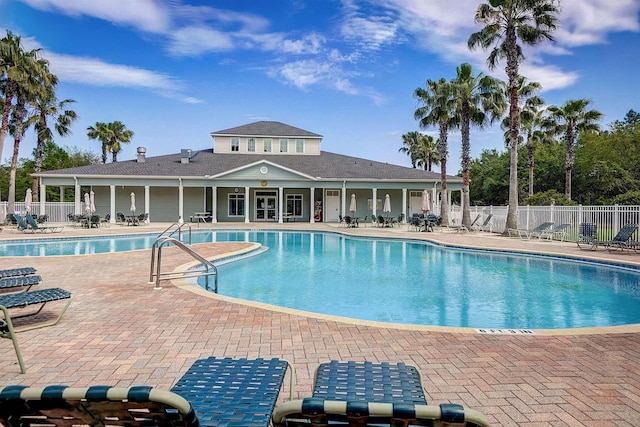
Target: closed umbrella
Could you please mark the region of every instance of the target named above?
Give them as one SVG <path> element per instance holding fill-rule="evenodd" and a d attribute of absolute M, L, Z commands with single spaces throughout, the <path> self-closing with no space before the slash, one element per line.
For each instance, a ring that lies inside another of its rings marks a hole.
<path fill-rule="evenodd" d="M 428 190 L 424 190 L 422 194 L 422 202 L 421 209 L 423 212 L 424 213 L 428 212 L 430 209 L 430 202 L 429 195 L 427 191 Z"/>
<path fill-rule="evenodd" d="M 32 191 L 31 189 L 27 189 L 25 197 L 25 211 L 28 213 L 30 213 L 31 209 L 32 199 Z"/>
<path fill-rule="evenodd" d="M 91 214 L 95 213 L 96 210 L 95 205 L 95 195 L 93 191 L 91 189 L 90 194 L 90 212 Z"/>
<path fill-rule="evenodd" d="M 357 195 L 353 194 L 351 196 L 350 208 L 349 209 L 352 214 L 356 214 L 355 213 L 357 209 L 356 196 Z"/>
<path fill-rule="evenodd" d="M 85 211 L 86 214 L 89 215 L 91 214 L 91 208 L 90 197 L 89 193 L 85 193 L 84 197 Z"/>
<path fill-rule="evenodd" d="M 135 193 L 133 192 L 132 191 L 130 195 L 131 203 L 130 209 L 133 215 L 134 214 L 135 214 L 136 209 L 135 200 Z"/>
<path fill-rule="evenodd" d="M 383 212 L 388 213 L 392 212 L 391 211 L 391 205 L 389 193 L 385 195 L 385 200 L 383 208 Z"/>

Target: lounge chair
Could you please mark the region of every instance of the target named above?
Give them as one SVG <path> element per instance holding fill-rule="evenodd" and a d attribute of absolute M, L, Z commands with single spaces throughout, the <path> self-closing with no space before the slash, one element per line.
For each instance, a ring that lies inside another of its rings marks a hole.
<path fill-rule="evenodd" d="M 36 311 L 10 316 L 14 319 L 35 315 L 40 313 L 47 303 L 57 301 L 68 299 L 69 300 L 64 306 L 59 314 L 54 320 L 46 322 L 42 322 L 22 328 L 17 331 L 24 331 L 53 325 L 59 322 L 59 321 L 71 302 L 71 293 L 65 290 L 58 288 L 47 288 L 27 292 L 0 294 L 0 305 L 10 312 L 14 309 L 20 310 L 32 305 L 40 305 Z"/>
<path fill-rule="evenodd" d="M 290 399 L 294 394 L 295 372 L 286 360 L 278 359 L 238 359 L 209 357 L 209 358 L 197 360 L 171 390 L 191 402 L 201 425 L 242 426 L 268 426 L 288 367 L 290 370 Z"/>
<path fill-rule="evenodd" d="M 540 239 L 555 240 L 563 241 L 566 239 L 567 231 L 572 225 L 568 223 L 563 223 L 552 227 L 550 230 L 541 232 L 539 237 Z"/>
<path fill-rule="evenodd" d="M 24 386 L 11 386 L 0 388 L 0 425 L 13 426 L 17 423 L 21 426 L 43 425 L 50 426 L 102 426 L 109 425 L 134 427 L 160 426 L 164 427 L 179 426 L 189 427 L 208 426 L 268 426 L 281 387 L 289 364 L 282 359 L 219 359 L 213 357 L 198 360 L 169 392 L 147 386 L 139 386 L 124 388 L 97 386 L 86 388 L 69 388 L 65 386 L 50 386 L 43 388 L 28 388 Z M 295 376 L 291 367 L 291 388 Z"/>
<path fill-rule="evenodd" d="M 62 231 L 64 227 L 60 226 L 40 226 L 33 217 L 29 214 L 26 215 L 26 220 L 28 224 L 31 231 L 34 232 L 40 232 L 44 233 L 49 232 L 54 233 Z"/>
<path fill-rule="evenodd" d="M 605 246 L 608 251 L 620 249 L 621 250 L 627 249 L 631 249 L 635 247 L 635 243 L 629 241 L 638 228 L 638 224 L 628 224 L 624 225 L 612 240 L 601 242 L 595 241 L 595 248 L 601 245 Z"/>
<path fill-rule="evenodd" d="M 26 369 L 24 364 L 15 332 L 13 327 L 11 318 L 8 312 L 8 309 L 0 305 L 0 310 L 4 316 L 0 320 L 0 338 L 6 338 L 12 340 L 14 348 L 18 361 L 20 368 L 21 373 L 26 373 Z M 2 418 L 0 415 L 0 421 Z"/>
<path fill-rule="evenodd" d="M 28 291 L 32 288 L 30 287 L 40 284 L 42 280 L 39 275 L 29 275 L 25 276 L 9 277 L 4 278 L 0 278 L 0 291 L 15 291 L 20 288 L 21 291 Z"/>
<path fill-rule="evenodd" d="M 13 277 L 24 276 L 34 274 L 36 273 L 36 269 L 32 267 L 23 267 L 21 268 L 16 268 L 10 269 L 0 270 L 0 278 Z"/>
<path fill-rule="evenodd" d="M 301 426 L 310 421 L 312 425 L 327 425 L 331 422 L 353 425 L 384 425 L 407 425 L 411 420 L 425 423 L 420 425 L 434 425 L 428 421 L 441 420 L 447 422 L 469 423 L 468 425 L 488 426 L 488 422 L 482 414 L 455 404 L 446 404 L 438 406 L 428 406 L 419 373 L 416 368 L 402 363 L 342 362 L 333 361 L 319 365 L 315 375 L 313 397 L 283 403 L 275 409 L 273 417 L 274 426 Z"/>
<path fill-rule="evenodd" d="M 18 215 L 14 215 L 13 217 L 17 224 L 17 230 L 20 231 L 27 232 L 25 231 L 30 231 L 29 227 L 25 221 L 25 219 Z"/>
<path fill-rule="evenodd" d="M 581 223 L 579 226 L 579 231 L 577 240 L 577 244 L 580 249 L 588 249 L 595 250 L 596 248 L 595 244 L 598 240 L 597 233 L 597 227 L 595 223 Z"/>
<path fill-rule="evenodd" d="M 520 238 L 529 240 L 533 237 L 541 238 L 542 233 L 549 231 L 553 227 L 554 223 L 552 222 L 544 222 L 530 230 L 524 229 L 508 229 L 509 237 L 513 234 L 517 235 Z"/>

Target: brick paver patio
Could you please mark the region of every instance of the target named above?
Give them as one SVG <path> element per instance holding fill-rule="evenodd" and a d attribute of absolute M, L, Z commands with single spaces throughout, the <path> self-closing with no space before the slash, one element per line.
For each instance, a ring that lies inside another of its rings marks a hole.
<path fill-rule="evenodd" d="M 61 287 L 72 292 L 75 298 L 59 325 L 17 334 L 27 367 L 27 374 L 20 374 L 10 340 L 0 340 L 0 362 L 1 384 L 89 386 L 95 384 L 122 386 L 142 384 L 169 389 L 196 358 L 211 356 L 252 357 L 278 357 L 288 359 L 297 370 L 296 397 L 310 395 L 313 371 L 320 362 L 331 360 L 405 361 L 420 368 L 429 403 L 459 402 L 485 413 L 495 425 L 547 426 L 640 426 L 640 326 L 594 330 L 577 330 L 567 334 L 505 335 L 482 335 L 472 331 L 450 332 L 435 328 L 380 327 L 276 311 L 201 295 L 164 281 L 162 291 L 148 284 L 150 250 L 125 253 L 63 257 L 20 257 L 0 258 L 0 269 L 33 265 L 44 280 L 40 287 Z M 356 234 L 380 234 L 437 239 L 442 243 L 560 253 L 571 256 L 602 256 L 638 264 L 640 255 L 581 252 L 572 243 L 528 242 L 483 234 L 408 233 L 405 227 L 387 230 L 364 228 L 347 231 Z M 243 247 L 243 243 L 197 245 L 197 250 L 208 257 Z M 162 264 L 172 269 L 191 260 L 173 248 L 166 251 Z M 290 224 L 288 228 L 337 230 L 326 224 Z M 92 232 L 101 234 L 129 232 L 126 228 L 113 227 Z M 6 228 L 0 239 L 26 237 Z M 62 235 L 77 235 L 87 231 L 65 229 Z M 286 388 L 280 398 L 289 399 Z M 142 227 L 138 231 L 150 231 L 154 228 Z"/>

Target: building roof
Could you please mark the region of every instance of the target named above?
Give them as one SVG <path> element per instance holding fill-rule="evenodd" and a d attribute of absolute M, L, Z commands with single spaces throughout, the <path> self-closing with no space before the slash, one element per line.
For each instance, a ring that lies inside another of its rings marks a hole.
<path fill-rule="evenodd" d="M 213 132 L 210 132 L 212 136 L 220 135 L 218 136 L 236 135 L 240 136 L 273 137 L 303 137 L 322 138 L 322 135 L 311 132 L 275 121 L 260 121 L 236 127 Z"/>
<path fill-rule="evenodd" d="M 164 177 L 194 177 L 215 176 L 263 161 L 283 167 L 317 179 L 336 180 L 399 180 L 440 181 L 440 173 L 432 172 L 328 152 L 322 152 L 318 155 L 310 156 L 272 154 L 268 155 L 233 153 L 215 153 L 210 149 L 193 151 L 188 163 L 181 163 L 181 153 L 146 158 L 145 163 L 134 160 L 103 164 L 95 164 L 79 167 L 43 172 L 36 175 L 45 177 L 66 176 L 114 176 L 147 177 L 151 176 Z M 460 181 L 458 177 L 449 176 L 452 181 Z"/>

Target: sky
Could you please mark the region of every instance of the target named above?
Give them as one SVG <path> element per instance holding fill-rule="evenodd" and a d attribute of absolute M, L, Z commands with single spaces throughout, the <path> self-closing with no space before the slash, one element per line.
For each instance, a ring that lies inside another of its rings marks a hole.
<path fill-rule="evenodd" d="M 468 36 L 480 29 L 473 19 L 480 0 L 0 0 L 0 29 L 20 36 L 25 50 L 39 48 L 59 81 L 57 98 L 74 100 L 73 108 L 79 117 L 72 127 L 72 135 L 56 139 L 57 145 L 100 153 L 100 142 L 88 139 L 86 129 L 98 122 L 120 121 L 135 134 L 131 143 L 124 146 L 117 159 L 135 159 L 136 147 L 147 147 L 147 156 L 176 153 L 185 148 L 195 150 L 212 148 L 212 132 L 263 120 L 282 122 L 323 136 L 322 150 L 410 167 L 408 156 L 400 151 L 403 133 L 421 131 L 437 137 L 436 128 L 420 129 L 413 113 L 420 105 L 413 95 L 416 88 L 425 87 L 427 79 L 453 78 L 460 63 L 469 62 L 475 71 L 506 80 L 503 61 L 492 71 L 486 65 L 487 52 L 467 49 Z M 630 110 L 640 111 L 640 0 L 561 0 L 560 26 L 554 33 L 555 41 L 526 49 L 521 74 L 544 87 L 540 95 L 548 104 L 561 105 L 570 99 L 590 99 L 590 107 L 603 113 L 602 127 L 622 118 Z M 484 149 L 504 150 L 503 132 L 496 126 L 471 131 L 471 155 L 476 159 Z M 460 160 L 460 134 L 455 132 L 450 135 L 448 172 L 455 172 Z M 20 146 L 20 157 L 30 157 L 36 140 L 31 129 Z M 7 138 L 1 158 L 8 162 L 14 140 Z"/>

